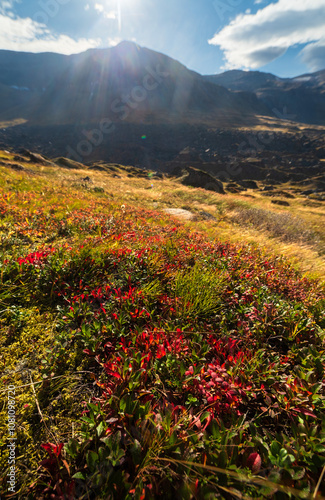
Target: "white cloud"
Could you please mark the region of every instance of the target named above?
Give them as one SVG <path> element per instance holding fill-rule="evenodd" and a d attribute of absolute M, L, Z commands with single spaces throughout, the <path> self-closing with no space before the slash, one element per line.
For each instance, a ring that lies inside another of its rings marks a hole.
<path fill-rule="evenodd" d="M 82 38 L 75 40 L 68 36 L 64 35 L 53 35 L 45 25 L 36 22 L 29 18 L 13 18 L 8 15 L 0 14 L 0 49 L 29 52 L 56 52 L 66 54 L 78 53 L 100 45 L 100 40 L 88 39 Z"/>
<path fill-rule="evenodd" d="M 88 5 L 87 3 L 84 8 L 85 11 L 89 11 L 90 7 L 89 3 Z"/>
<path fill-rule="evenodd" d="M 13 4 L 20 0 L 2 0 L 0 6 L 0 14 L 7 15 L 11 17 L 14 17 L 13 13 L 11 11 L 15 5 Z"/>
<path fill-rule="evenodd" d="M 108 47 L 113 47 L 119 44 L 122 40 L 122 38 L 118 37 L 114 37 L 116 38 L 109 38 L 107 39 Z"/>
<path fill-rule="evenodd" d="M 301 52 L 301 56 L 304 63 L 309 67 L 311 71 L 317 71 L 325 68 L 325 36 L 324 38 L 315 43 L 310 44 L 305 47 Z"/>
<path fill-rule="evenodd" d="M 313 69 L 325 66 L 325 59 L 321 57 L 323 44 L 318 45 L 325 35 L 325 0 L 278 0 L 278 1 L 260 9 L 256 14 L 240 14 L 212 38 L 208 43 L 219 46 L 223 50 L 226 61 L 225 69 L 240 68 L 255 69 L 271 62 L 286 52 L 289 47 L 301 44 L 309 44 L 301 52 L 304 62 Z"/>
<path fill-rule="evenodd" d="M 3 0 L 1 3 L 0 7 L 1 11 L 5 11 L 11 9 L 12 9 L 13 5 L 15 1 L 16 0 Z"/>
<path fill-rule="evenodd" d="M 105 12 L 105 14 L 104 14 L 107 19 L 117 19 L 118 17 L 118 13 L 116 11 L 112 10 L 113 11 Z"/>
<path fill-rule="evenodd" d="M 96 10 L 101 13 L 104 12 L 104 5 L 97 3 L 96 3 L 94 7 L 95 9 Z"/>
<path fill-rule="evenodd" d="M 100 14 L 102 14 L 105 18 L 110 19 L 117 19 L 117 11 L 115 10 L 105 11 L 105 7 L 103 4 L 97 3 L 94 6 L 95 10 Z"/>

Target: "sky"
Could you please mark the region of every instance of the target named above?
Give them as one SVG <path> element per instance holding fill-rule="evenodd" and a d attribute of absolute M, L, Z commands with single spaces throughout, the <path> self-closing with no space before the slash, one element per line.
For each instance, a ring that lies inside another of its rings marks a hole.
<path fill-rule="evenodd" d="M 0 49 L 35 52 L 56 52 L 66 54 L 82 52 L 90 48 L 112 47 L 124 40 L 134 41 L 140 45 L 163 53 L 178 60 L 189 68 L 203 74 L 213 74 L 232 69 L 257 70 L 272 73 L 281 77 L 290 77 L 325 69 L 325 0 L 108 0 L 0 0 Z"/>

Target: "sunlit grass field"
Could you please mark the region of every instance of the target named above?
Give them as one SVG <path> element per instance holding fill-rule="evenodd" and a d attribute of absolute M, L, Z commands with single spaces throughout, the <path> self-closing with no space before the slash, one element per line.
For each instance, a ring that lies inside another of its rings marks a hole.
<path fill-rule="evenodd" d="M 324 299 L 325 243 L 324 204 L 295 195 L 288 208 L 276 206 L 259 192 L 250 190 L 240 195 L 223 195 L 183 186 L 171 179 L 138 178 L 132 169 L 120 166 L 100 171 L 87 168 L 76 170 L 22 163 L 25 170 L 17 171 L 5 165 L 13 160 L 13 155 L 3 152 L 0 183 L 1 286 L 0 290 L 1 458 L 1 498 L 10 498 L 7 481 L 8 465 L 8 386 L 15 386 L 16 450 L 16 497 L 22 499 L 140 499 L 325 498 L 325 487 L 322 477 L 325 465 L 324 374 L 325 358 L 324 335 L 325 326 Z M 189 222 L 166 215 L 165 208 L 181 208 L 194 213 Z M 293 186 L 280 186 L 287 191 Z"/>

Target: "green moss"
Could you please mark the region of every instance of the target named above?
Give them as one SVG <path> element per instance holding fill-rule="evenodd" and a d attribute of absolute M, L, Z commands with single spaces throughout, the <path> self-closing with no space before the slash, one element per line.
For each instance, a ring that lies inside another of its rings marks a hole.
<path fill-rule="evenodd" d="M 43 364 L 51 351 L 55 340 L 55 317 L 50 313 L 40 314 L 36 306 L 29 309 L 17 308 L 9 309 L 2 318 L 0 334 L 0 345 L 1 355 L 0 359 L 1 385 L 3 389 L 0 395 L 1 400 L 0 423 L 0 445 L 5 448 L 8 436 L 7 421 L 7 397 L 6 386 L 15 385 L 16 430 L 17 444 L 16 455 L 18 472 L 17 477 L 18 484 L 25 489 L 36 477 L 39 462 L 43 454 L 40 443 L 50 441 L 67 441 L 72 435 L 73 423 L 82 410 L 82 402 L 87 396 L 88 389 L 83 374 L 72 374 L 67 371 L 57 380 L 53 372 L 53 381 L 49 373 L 49 379 L 42 380 Z M 8 470 L 8 448 L 0 456 L 0 470 L 4 471 Z M 68 358 L 71 366 L 75 365 L 76 353 L 72 352 Z M 38 404 L 44 418 L 43 422 L 38 408 Z M 32 382 L 35 386 L 36 397 L 33 390 Z"/>

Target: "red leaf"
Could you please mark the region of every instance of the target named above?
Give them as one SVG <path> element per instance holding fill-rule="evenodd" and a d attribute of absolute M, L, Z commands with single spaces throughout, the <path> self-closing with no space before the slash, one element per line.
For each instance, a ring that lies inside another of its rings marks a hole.
<path fill-rule="evenodd" d="M 95 353 L 89 349 L 84 349 L 83 352 L 88 355 L 91 356 L 95 356 Z"/>
<path fill-rule="evenodd" d="M 247 467 L 249 467 L 253 473 L 258 473 L 261 468 L 262 462 L 260 455 L 257 453 L 255 452 L 250 454 L 247 460 Z"/>
<path fill-rule="evenodd" d="M 312 417 L 313 418 L 317 419 L 317 416 L 309 410 L 303 408 L 299 409 L 300 408 L 295 408 L 291 411 L 293 411 L 307 415 Z"/>
<path fill-rule="evenodd" d="M 60 457 L 63 446 L 63 443 L 60 443 L 58 446 L 52 443 L 46 443 L 41 445 L 43 449 L 44 449 L 48 452 L 51 457 L 54 453 L 54 455 L 59 458 Z"/>

